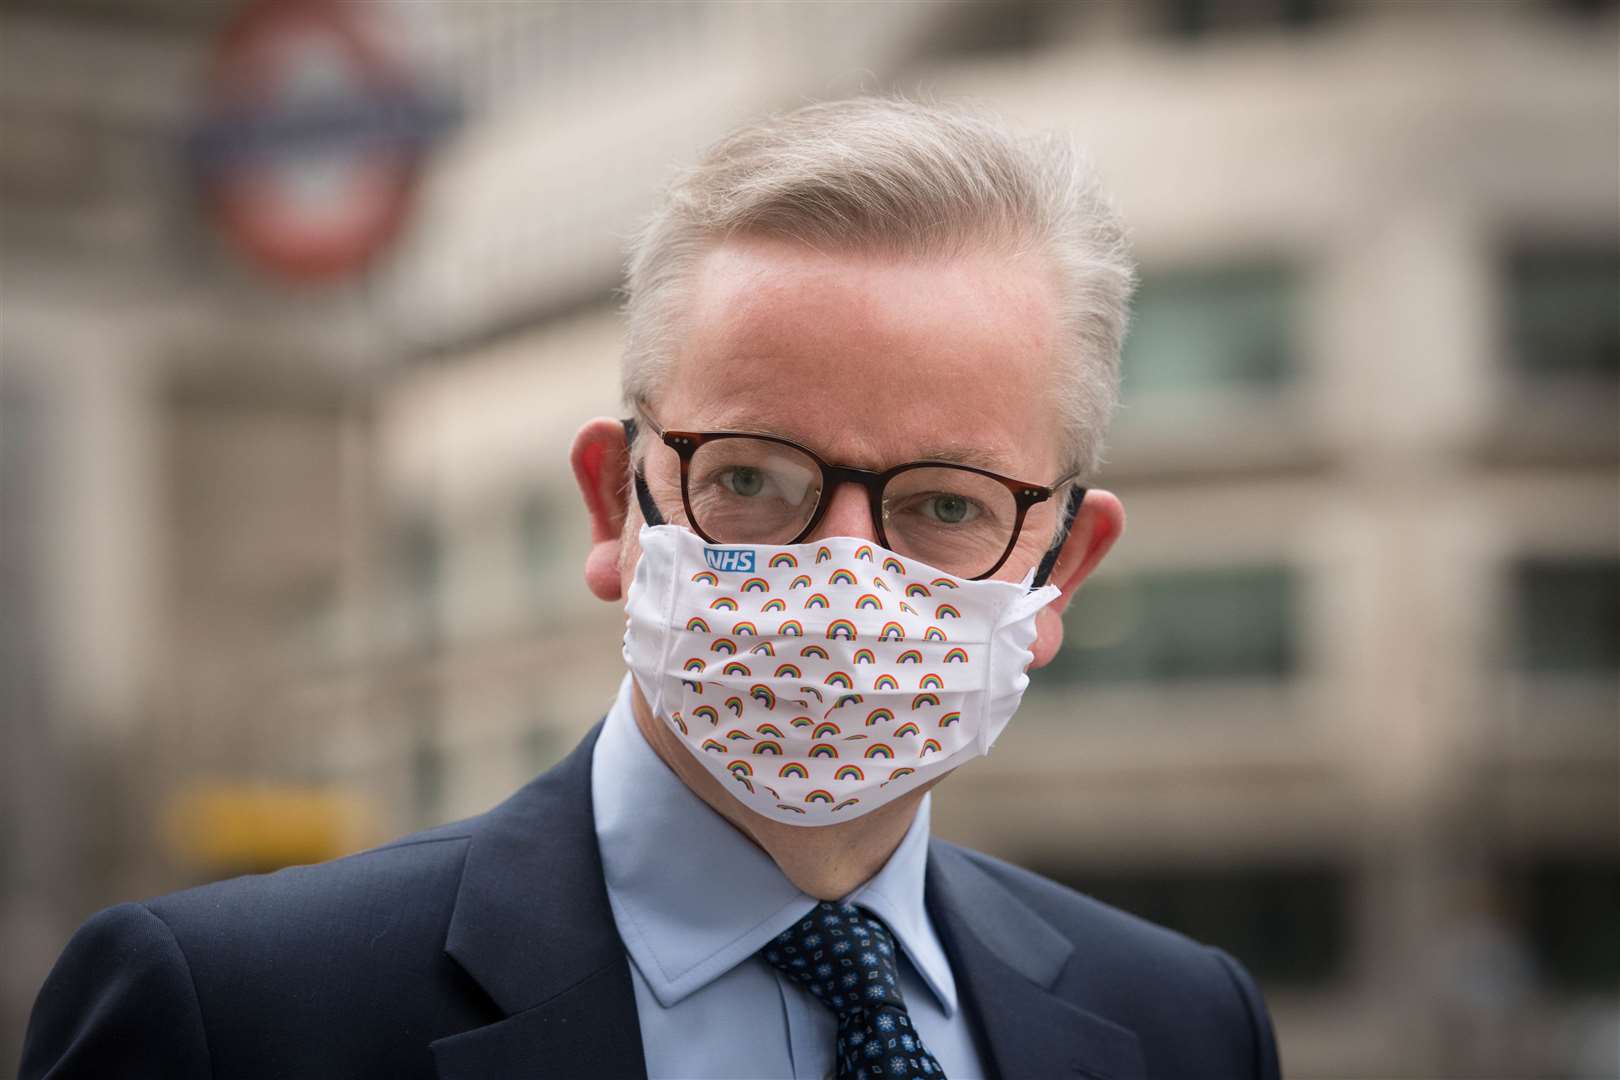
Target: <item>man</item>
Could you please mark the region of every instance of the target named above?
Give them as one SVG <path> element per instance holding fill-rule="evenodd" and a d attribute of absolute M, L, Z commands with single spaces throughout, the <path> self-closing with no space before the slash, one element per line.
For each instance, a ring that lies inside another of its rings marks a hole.
<path fill-rule="evenodd" d="M 25 1049 L 23 1076 L 758 1077 L 1274 1077 L 1278 1066 L 1268 1016 L 1252 981 L 1232 959 L 1008 865 L 928 838 L 930 788 L 993 741 L 1023 692 L 1026 667 L 1048 663 L 1062 643 L 1061 611 L 1120 534 L 1124 515 L 1114 495 L 1084 486 L 1099 460 L 1133 275 L 1121 225 L 1061 141 L 1018 138 L 969 114 L 868 98 L 805 108 L 732 135 L 677 181 L 635 245 L 629 267 L 625 418 L 587 423 L 571 455 L 593 528 L 584 577 L 595 596 L 627 606 L 626 679 L 606 718 L 570 757 L 490 812 L 328 864 L 224 882 L 98 913 L 73 938 L 38 998 Z"/>

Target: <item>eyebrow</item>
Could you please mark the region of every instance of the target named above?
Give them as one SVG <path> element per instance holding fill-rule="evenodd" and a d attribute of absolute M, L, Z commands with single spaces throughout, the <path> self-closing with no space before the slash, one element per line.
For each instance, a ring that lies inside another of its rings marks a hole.
<path fill-rule="evenodd" d="M 1013 471 L 1005 456 L 973 446 L 941 445 L 930 446 L 923 454 L 890 464 L 884 468 L 919 461 L 930 461 L 970 466 L 1005 475 L 1011 475 Z M 799 432 L 745 422 L 723 413 L 706 422 L 703 430 L 745 432 L 775 436 L 808 448 L 830 461 L 830 457 L 815 445 L 817 441 Z M 718 426 L 707 427 L 708 422 Z"/>

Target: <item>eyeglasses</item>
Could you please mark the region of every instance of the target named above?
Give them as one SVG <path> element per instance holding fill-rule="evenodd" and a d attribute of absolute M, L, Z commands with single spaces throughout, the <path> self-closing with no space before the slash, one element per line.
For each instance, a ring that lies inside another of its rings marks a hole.
<path fill-rule="evenodd" d="M 705 432 L 663 429 L 639 405 L 636 412 L 680 459 L 682 500 L 690 527 L 709 544 L 794 544 L 811 534 L 825 514 L 832 492 L 842 483 L 857 483 L 866 490 L 878 542 L 891 550 L 965 579 L 986 578 L 1000 569 L 1015 548 L 1029 511 L 1078 477 L 1067 476 L 1050 485 L 1027 483 L 971 466 L 937 461 L 908 462 L 880 472 L 829 464 L 808 448 L 774 435 L 741 431 Z M 639 467 L 634 474 L 645 505 L 651 501 Z M 624 421 L 628 439 L 635 438 L 635 420 Z"/>

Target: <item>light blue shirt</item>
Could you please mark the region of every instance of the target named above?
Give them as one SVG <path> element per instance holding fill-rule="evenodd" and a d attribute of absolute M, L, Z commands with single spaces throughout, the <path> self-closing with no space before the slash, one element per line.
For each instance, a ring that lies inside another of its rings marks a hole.
<path fill-rule="evenodd" d="M 635 723 L 627 674 L 593 751 L 592 778 L 595 824 L 613 916 L 628 951 L 649 1080 L 719 1080 L 723 1078 L 822 1080 L 835 1074 L 836 1015 L 755 954 L 818 902 L 789 881 L 772 859 L 690 791 L 649 746 Z M 888 925 L 901 948 L 900 985 L 915 1028 L 950 1080 L 984 1076 L 947 958 L 923 905 L 931 794 L 923 798 L 911 827 L 889 860 L 872 879 L 843 899 L 869 910 Z"/>

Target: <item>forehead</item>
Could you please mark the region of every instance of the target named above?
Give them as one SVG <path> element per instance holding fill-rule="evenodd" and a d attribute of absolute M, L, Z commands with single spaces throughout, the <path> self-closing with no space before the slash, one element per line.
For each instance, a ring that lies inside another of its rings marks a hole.
<path fill-rule="evenodd" d="M 1058 310 L 1055 285 L 1042 260 L 981 251 L 928 259 L 861 252 L 826 252 L 777 238 L 745 238 L 724 243 L 707 253 L 694 272 L 683 341 L 656 410 L 660 422 L 677 428 L 766 430 L 802 442 L 835 462 L 876 468 L 925 457 L 955 459 L 1037 482 L 1054 478 L 1060 441 L 1057 389 Z"/>

